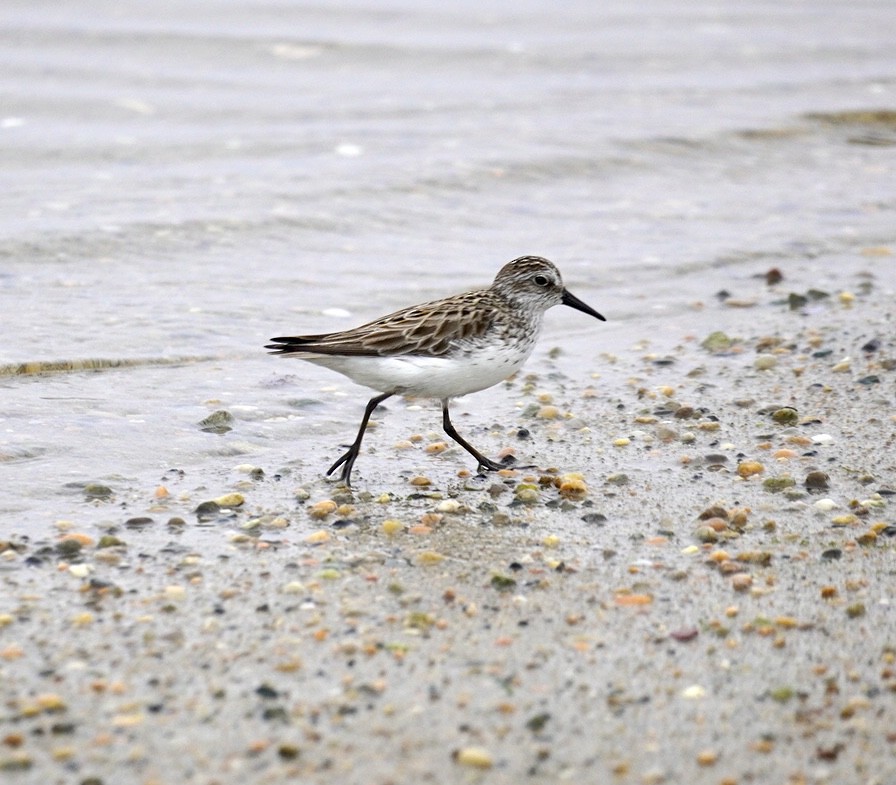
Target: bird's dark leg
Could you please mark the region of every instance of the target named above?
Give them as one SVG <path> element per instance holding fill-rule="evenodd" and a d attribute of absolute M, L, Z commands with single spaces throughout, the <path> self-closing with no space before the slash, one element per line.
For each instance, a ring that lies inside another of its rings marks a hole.
<path fill-rule="evenodd" d="M 326 472 L 327 477 L 333 473 L 339 466 L 343 465 L 340 479 L 344 482 L 346 486 L 350 487 L 350 477 L 353 465 L 358 456 L 365 431 L 369 420 L 373 412 L 379 404 L 394 394 L 392 393 L 385 393 L 371 399 L 367 404 L 356 439 L 349 448 Z"/>
<path fill-rule="evenodd" d="M 450 420 L 448 404 L 448 399 L 442 400 L 443 416 L 443 429 L 448 435 L 468 452 L 478 461 L 479 469 L 487 469 L 491 471 L 496 471 L 507 468 L 507 466 L 491 460 L 480 453 L 458 434 Z"/>

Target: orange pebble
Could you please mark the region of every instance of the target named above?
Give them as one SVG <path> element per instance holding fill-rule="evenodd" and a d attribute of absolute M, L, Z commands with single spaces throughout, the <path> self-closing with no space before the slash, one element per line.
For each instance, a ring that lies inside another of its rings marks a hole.
<path fill-rule="evenodd" d="M 621 606 L 636 606 L 647 605 L 653 602 L 652 596 L 647 594 L 623 594 L 616 596 L 615 601 L 616 605 Z"/>

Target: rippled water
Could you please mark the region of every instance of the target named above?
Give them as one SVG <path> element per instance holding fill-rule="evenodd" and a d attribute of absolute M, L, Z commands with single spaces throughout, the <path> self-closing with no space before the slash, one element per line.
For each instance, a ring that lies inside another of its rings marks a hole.
<path fill-rule="evenodd" d="M 505 260 L 531 252 L 556 260 L 572 290 L 610 318 L 598 327 L 574 313 L 549 313 L 544 350 L 559 339 L 575 347 L 571 374 L 596 366 L 599 353 L 654 334 L 658 324 L 673 333 L 687 328 L 686 305 L 778 265 L 834 276 L 838 256 L 893 242 L 896 57 L 893 2 L 785 4 L 601 3 L 416 3 L 392 1 L 339 6 L 272 3 L 6 3 L 0 39 L 0 157 L 4 182 L 0 229 L 0 364 L 64 360 L 162 361 L 101 372 L 0 376 L 0 469 L 7 522 L 66 515 L 75 483 L 108 478 L 139 497 L 172 466 L 193 468 L 196 485 L 227 477 L 234 464 L 250 460 L 276 466 L 296 451 L 314 453 L 313 474 L 358 415 L 367 392 L 322 369 L 281 364 L 260 348 L 270 335 L 340 329 L 410 303 L 486 283 Z M 203 433 L 195 424 L 216 407 L 232 410 L 241 426 L 223 438 Z M 291 411 L 287 398 L 310 411 L 299 434 L 271 419 Z M 879 276 L 896 276 L 891 259 L 874 262 Z"/>

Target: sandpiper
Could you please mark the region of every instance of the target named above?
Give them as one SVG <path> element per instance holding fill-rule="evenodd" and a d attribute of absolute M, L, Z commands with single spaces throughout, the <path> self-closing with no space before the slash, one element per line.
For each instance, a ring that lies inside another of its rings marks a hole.
<path fill-rule="evenodd" d="M 525 255 L 504 265 L 489 287 L 406 308 L 356 328 L 336 333 L 273 338 L 266 347 L 274 354 L 288 355 L 330 368 L 379 393 L 366 406 L 356 438 L 347 451 L 326 471 L 328 476 L 342 465 L 341 480 L 350 487 L 351 475 L 370 416 L 379 404 L 396 394 L 440 399 L 444 431 L 478 461 L 478 470 L 496 471 L 507 467 L 482 455 L 457 433 L 449 418 L 449 400 L 493 386 L 519 370 L 532 352 L 542 325 L 545 310 L 562 303 L 604 321 L 604 317 L 564 288 L 558 268 L 546 258 Z"/>

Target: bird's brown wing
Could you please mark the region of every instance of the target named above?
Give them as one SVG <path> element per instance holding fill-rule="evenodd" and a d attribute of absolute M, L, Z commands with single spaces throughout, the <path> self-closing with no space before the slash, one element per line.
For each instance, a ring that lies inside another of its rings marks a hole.
<path fill-rule="evenodd" d="M 324 334 L 273 338 L 267 348 L 278 354 L 302 353 L 333 354 L 356 356 L 385 356 L 408 355 L 436 357 L 446 354 L 455 342 L 473 339 L 485 335 L 493 323 L 493 309 L 483 306 L 483 291 L 476 291 L 445 299 L 408 307 L 358 327 L 340 332 Z"/>

